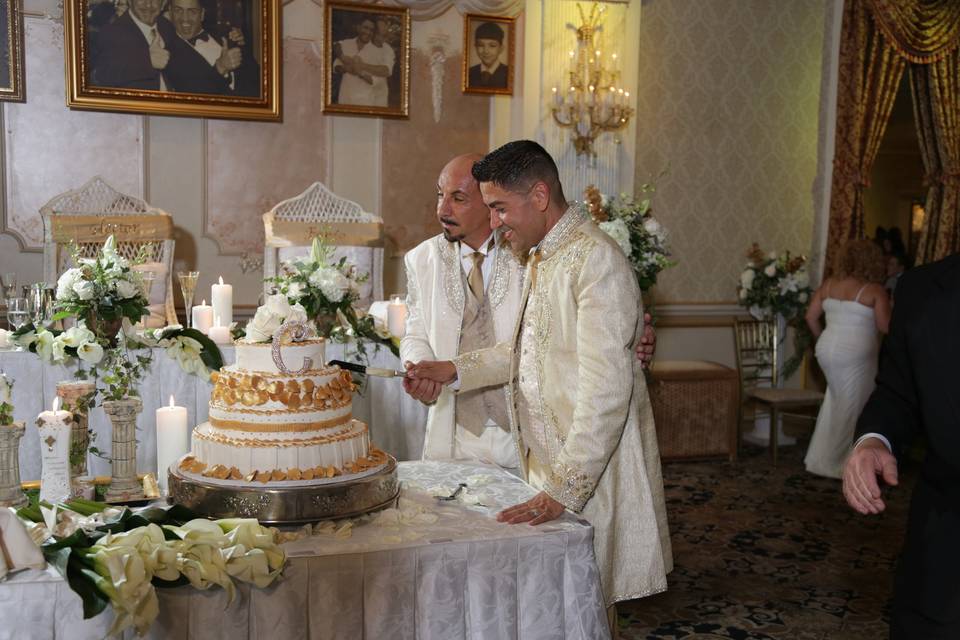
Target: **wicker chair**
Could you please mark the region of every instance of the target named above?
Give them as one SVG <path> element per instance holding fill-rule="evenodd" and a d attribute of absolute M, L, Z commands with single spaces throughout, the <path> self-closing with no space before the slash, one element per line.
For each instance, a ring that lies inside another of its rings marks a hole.
<path fill-rule="evenodd" d="M 320 235 L 335 247 L 334 258 L 344 257 L 361 272 L 368 273 L 370 277 L 361 289 L 357 308 L 366 309 L 374 301 L 383 299 L 383 271 L 384 251 L 382 218 L 367 212 L 357 203 L 338 197 L 320 182 L 315 182 L 301 194 L 276 204 L 271 210 L 263 215 L 265 234 L 264 263 L 264 279 L 276 276 L 281 263 L 308 252 L 313 237 Z M 265 283 L 265 294 L 270 293 L 271 283 Z"/>
<path fill-rule="evenodd" d="M 785 409 L 818 408 L 824 397 L 822 393 L 813 390 L 780 388 L 779 370 L 782 363 L 778 362 L 776 346 L 781 338 L 775 322 L 736 319 L 735 326 L 736 358 L 741 387 L 741 401 L 737 428 L 742 428 L 745 407 L 752 403 L 754 407 L 770 411 L 770 448 L 773 464 L 777 464 L 778 450 L 778 422 Z"/>
<path fill-rule="evenodd" d="M 56 196 L 40 209 L 44 225 L 44 280 L 52 285 L 66 269 L 72 266 L 71 244 L 82 257 L 94 257 L 108 236 L 113 235 L 120 255 L 128 259 L 144 257 L 146 262 L 133 268 L 154 272 L 156 276 L 149 297 L 151 316 L 147 321 L 147 325 L 158 326 L 176 323 L 171 273 L 173 265 L 175 242 L 172 235 L 173 227 L 171 215 L 154 207 L 139 198 L 121 193 L 97 176 L 81 187 Z"/>

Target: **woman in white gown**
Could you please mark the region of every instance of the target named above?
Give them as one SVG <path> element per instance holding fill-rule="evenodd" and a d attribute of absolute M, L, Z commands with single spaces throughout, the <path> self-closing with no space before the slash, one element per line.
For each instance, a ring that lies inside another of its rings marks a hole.
<path fill-rule="evenodd" d="M 806 321 L 817 340 L 815 354 L 827 380 L 827 389 L 804 462 L 808 472 L 832 478 L 841 478 L 843 464 L 851 449 L 857 419 L 875 385 L 878 362 L 879 334 L 886 334 L 890 316 L 889 296 L 884 288 L 885 264 L 881 248 L 869 240 L 850 242 L 846 248 L 842 273 L 825 280 L 814 294 L 806 315 Z M 826 330 L 822 326 L 820 317 L 826 314 Z"/>

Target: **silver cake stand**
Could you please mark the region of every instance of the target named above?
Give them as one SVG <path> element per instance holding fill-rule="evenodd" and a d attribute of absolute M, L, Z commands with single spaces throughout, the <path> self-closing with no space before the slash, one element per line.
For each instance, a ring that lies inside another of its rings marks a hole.
<path fill-rule="evenodd" d="M 272 488 L 268 485 L 247 487 L 225 486 L 187 476 L 173 465 L 168 472 L 170 501 L 184 506 L 203 516 L 216 519 L 240 517 L 255 518 L 266 524 L 297 524 L 353 517 L 391 506 L 399 495 L 396 460 L 389 455 L 387 464 L 374 474 L 341 482 L 315 486 L 281 487 Z"/>

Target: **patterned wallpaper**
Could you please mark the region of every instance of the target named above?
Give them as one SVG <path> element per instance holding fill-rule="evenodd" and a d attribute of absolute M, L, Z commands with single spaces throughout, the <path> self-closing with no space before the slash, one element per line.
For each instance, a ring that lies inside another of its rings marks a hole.
<path fill-rule="evenodd" d="M 732 303 L 747 247 L 755 240 L 768 250 L 788 250 L 805 254 L 809 252 L 814 214 L 813 189 L 817 166 L 818 120 L 825 14 L 829 0 L 805 0 L 801 2 L 772 2 L 768 0 L 649 0 L 643 4 L 637 107 L 637 185 L 662 173 L 653 202 L 654 212 L 670 231 L 677 266 L 663 273 L 656 291 L 658 303 Z"/>

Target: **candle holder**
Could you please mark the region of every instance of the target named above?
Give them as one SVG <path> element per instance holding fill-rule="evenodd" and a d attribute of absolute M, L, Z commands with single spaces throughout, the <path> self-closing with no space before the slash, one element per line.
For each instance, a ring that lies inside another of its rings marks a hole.
<path fill-rule="evenodd" d="M 57 383 L 56 387 L 57 395 L 61 398 L 63 407 L 67 410 L 72 412 L 74 420 L 71 432 L 70 455 L 71 474 L 75 477 L 86 476 L 88 472 L 87 459 L 87 453 L 90 441 L 90 436 L 88 428 L 88 409 L 90 397 L 95 391 L 95 386 L 94 382 L 80 381 L 74 382 L 66 381 Z"/>
<path fill-rule="evenodd" d="M 106 502 L 112 502 L 142 499 L 144 495 L 141 483 L 137 480 L 137 457 L 136 424 L 137 416 L 143 408 L 140 398 L 131 397 L 120 400 L 107 400 L 103 402 L 103 409 L 112 422 L 112 442 L 111 457 L 112 463 L 111 484 L 106 494 Z"/>
<path fill-rule="evenodd" d="M 187 328 L 192 328 L 192 319 L 191 315 L 197 283 L 199 276 L 199 271 L 190 271 L 188 272 L 178 272 L 178 277 L 180 284 L 185 306 L 186 324 Z"/>
<path fill-rule="evenodd" d="M 19 465 L 19 451 L 20 441 L 25 432 L 24 422 L 15 422 L 7 425 L 0 425 L 0 507 L 10 507 L 19 508 L 28 502 L 21 488 Z"/>

